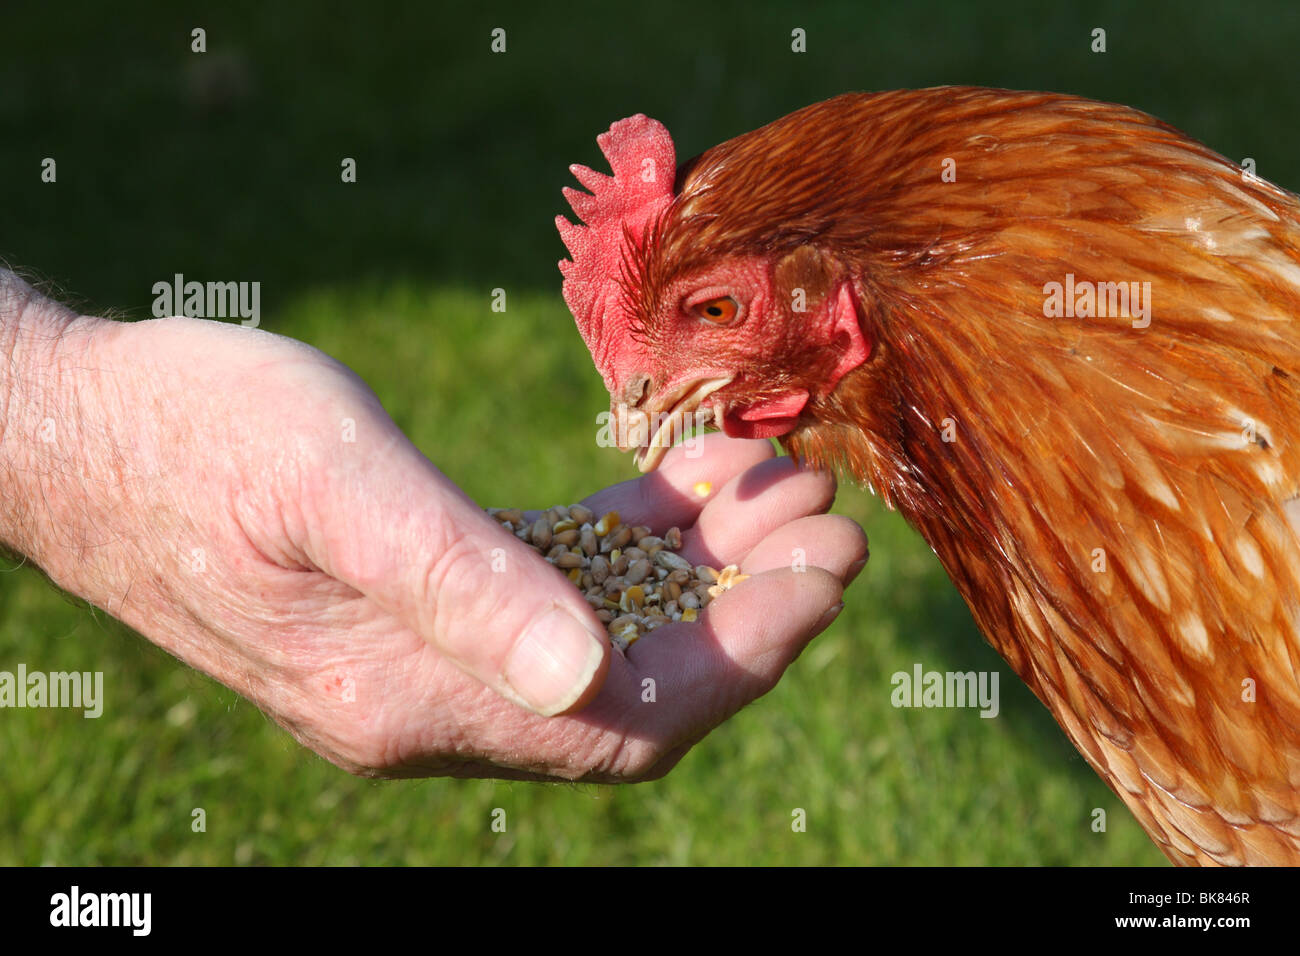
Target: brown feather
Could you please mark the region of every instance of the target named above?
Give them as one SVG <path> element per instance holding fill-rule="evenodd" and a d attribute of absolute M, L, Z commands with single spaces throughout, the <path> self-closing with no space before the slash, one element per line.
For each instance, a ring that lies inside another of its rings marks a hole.
<path fill-rule="evenodd" d="M 682 168 L 681 187 L 642 267 L 646 296 L 716 256 L 761 254 L 786 263 L 776 279 L 828 289 L 836 277 L 851 277 L 873 355 L 830 395 L 813 403 L 787 443 L 792 452 L 821 466 L 847 468 L 922 531 L 968 603 L 982 631 L 1057 718 L 1071 739 L 1176 863 L 1300 863 L 1300 541 L 1286 507 L 1300 492 L 1300 202 L 1163 124 L 1131 109 L 1056 95 L 968 89 L 839 96 L 712 149 Z M 1080 282 L 1151 282 L 1151 326 L 1135 329 L 1130 318 L 1047 318 L 1044 285 L 1070 273 Z M 785 377 L 826 359 L 781 353 Z M 945 157 L 956 161 L 956 182 L 940 178 Z"/>

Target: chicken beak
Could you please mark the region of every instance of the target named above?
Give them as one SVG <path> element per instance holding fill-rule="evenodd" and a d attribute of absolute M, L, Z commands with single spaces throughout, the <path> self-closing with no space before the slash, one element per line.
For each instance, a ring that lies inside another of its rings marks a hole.
<path fill-rule="evenodd" d="M 639 470 L 645 474 L 656 469 L 669 449 L 684 435 L 703 426 L 713 419 L 714 412 L 711 407 L 699 408 L 708 397 L 731 382 L 733 376 L 689 380 L 652 396 L 635 406 L 622 402 L 612 402 L 611 412 L 616 442 L 621 451 L 635 450 L 635 461 Z"/>

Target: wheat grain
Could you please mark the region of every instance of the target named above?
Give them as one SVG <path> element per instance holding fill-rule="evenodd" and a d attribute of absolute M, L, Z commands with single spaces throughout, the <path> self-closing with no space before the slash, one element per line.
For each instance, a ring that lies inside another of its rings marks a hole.
<path fill-rule="evenodd" d="M 648 526 L 625 526 L 616 510 L 598 516 L 587 507 L 576 505 L 551 507 L 530 522 L 520 509 L 486 509 L 503 529 L 514 534 L 567 575 L 580 590 L 606 628 L 614 645 L 624 651 L 652 630 L 672 622 L 694 622 L 710 601 L 747 578 L 734 564 L 720 570 L 704 565 L 693 566 L 676 552 L 683 546 L 680 528 L 671 527 L 660 537 Z"/>

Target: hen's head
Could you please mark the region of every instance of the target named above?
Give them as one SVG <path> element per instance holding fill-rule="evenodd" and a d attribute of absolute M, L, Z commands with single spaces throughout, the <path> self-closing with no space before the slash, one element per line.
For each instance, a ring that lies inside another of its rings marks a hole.
<path fill-rule="evenodd" d="M 588 192 L 565 191 L 583 226 L 556 219 L 573 261 L 561 262 L 565 297 L 611 395 L 620 447 L 636 446 L 643 471 L 657 464 L 684 414 L 696 410 L 734 436 L 779 437 L 791 452 L 817 466 L 845 469 L 911 518 L 969 512 L 983 521 L 988 487 L 1012 487 L 1007 475 L 1027 466 L 1025 435 L 1048 434 L 1075 441 L 1083 456 L 1119 429 L 1111 407 L 1128 408 L 1132 433 L 1163 443 L 1168 435 L 1149 424 L 1165 415 L 1165 397 L 1144 394 L 1138 403 L 1123 386 L 1135 362 L 1171 383 L 1204 373 L 1193 347 L 1225 336 L 1253 351 L 1276 338 L 1269 321 L 1253 332 L 1261 310 L 1289 314 L 1295 249 L 1292 199 L 1154 118 L 1128 108 L 1061 95 L 956 87 L 841 96 L 807 107 L 708 150 L 679 167 L 667 129 L 642 115 L 620 121 L 598 139 L 613 176 L 571 167 Z M 1119 290 L 1147 288 L 1160 303 L 1156 322 L 1120 311 L 1052 312 L 1047 293 L 1082 286 Z M 1213 430 L 1222 409 L 1194 427 Z"/>
<path fill-rule="evenodd" d="M 557 217 L 560 233 L 573 258 L 560 263 L 565 298 L 609 390 L 620 446 L 638 446 L 637 462 L 644 471 L 655 467 L 684 425 L 713 422 L 735 437 L 774 437 L 790 432 L 811 404 L 829 394 L 844 375 L 864 362 L 871 348 L 861 329 L 850 272 L 806 240 L 794 203 L 754 210 L 739 220 L 732 214 L 750 176 L 763 176 L 763 168 L 747 161 L 743 170 L 729 170 L 729 158 L 739 139 L 715 148 L 678 171 L 672 139 L 661 123 L 639 115 L 615 123 L 598 141 L 612 168 L 612 177 L 575 164 L 570 170 L 591 193 L 566 188 L 565 195 L 585 226 Z M 784 197 L 807 200 L 806 192 L 786 191 Z"/>

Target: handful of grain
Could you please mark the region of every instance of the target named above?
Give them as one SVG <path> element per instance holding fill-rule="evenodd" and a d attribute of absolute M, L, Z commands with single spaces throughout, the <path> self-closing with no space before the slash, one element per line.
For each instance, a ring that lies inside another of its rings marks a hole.
<path fill-rule="evenodd" d="M 582 590 L 597 616 L 606 624 L 613 644 L 623 650 L 654 629 L 674 621 L 696 622 L 701 609 L 721 593 L 748 577 L 733 564 L 719 571 L 705 565 L 693 566 L 676 552 L 682 546 L 680 529 L 672 527 L 661 537 L 653 535 L 649 526 L 624 526 L 615 510 L 598 517 L 584 505 L 554 506 L 529 522 L 519 509 L 490 508 L 487 512 L 505 528 L 560 569 Z"/>

